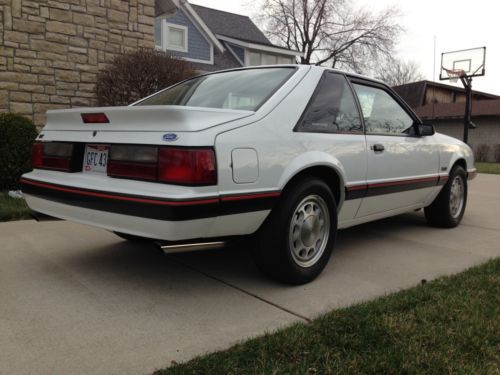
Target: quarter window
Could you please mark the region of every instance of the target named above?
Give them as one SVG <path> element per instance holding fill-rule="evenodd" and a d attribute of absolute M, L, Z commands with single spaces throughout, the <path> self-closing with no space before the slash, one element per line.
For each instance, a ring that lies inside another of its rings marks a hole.
<path fill-rule="evenodd" d="M 298 130 L 302 132 L 343 133 L 362 133 L 362 125 L 357 107 L 352 92 L 346 79 L 343 75 L 332 73 L 326 73 L 321 80 L 316 91 L 303 116 L 299 123 Z"/>
<path fill-rule="evenodd" d="M 364 119 L 366 132 L 370 134 L 403 135 L 403 136 L 412 134 L 414 121 L 410 115 L 383 89 L 356 84 L 354 84 L 354 88 L 359 100 Z"/>

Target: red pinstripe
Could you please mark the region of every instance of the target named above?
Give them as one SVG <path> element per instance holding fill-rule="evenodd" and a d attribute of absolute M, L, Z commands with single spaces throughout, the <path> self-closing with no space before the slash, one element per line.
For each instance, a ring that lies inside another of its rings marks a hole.
<path fill-rule="evenodd" d="M 106 193 L 88 191 L 75 188 L 64 187 L 46 183 L 39 182 L 22 178 L 20 182 L 27 184 L 59 191 L 83 195 L 118 200 L 161 205 L 172 206 L 183 206 L 220 203 L 218 201 L 234 201 L 254 199 L 279 197 L 282 192 L 272 192 L 252 194 L 237 195 L 205 199 L 196 199 L 181 201 L 172 201 L 156 199 L 139 198 L 117 195 Z"/>

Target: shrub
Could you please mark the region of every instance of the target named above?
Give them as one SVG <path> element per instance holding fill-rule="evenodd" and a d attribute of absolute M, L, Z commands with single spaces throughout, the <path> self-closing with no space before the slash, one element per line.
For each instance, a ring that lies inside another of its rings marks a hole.
<path fill-rule="evenodd" d="M 486 144 L 479 144 L 475 149 L 475 160 L 479 162 L 484 162 L 488 161 L 488 158 L 490 150 L 490 146 Z"/>
<path fill-rule="evenodd" d="M 0 114 L 0 190 L 18 189 L 19 185 L 19 179 L 22 174 L 31 170 L 31 147 L 37 135 L 37 131 L 35 126 L 32 121 L 22 116 L 11 113 Z"/>
<path fill-rule="evenodd" d="M 494 158 L 495 162 L 500 163 L 500 144 L 496 144 L 494 147 Z"/>
<path fill-rule="evenodd" d="M 97 96 L 98 104 L 102 106 L 108 106 L 127 105 L 140 99 L 150 95 L 158 91 L 195 75 L 195 72 L 189 62 L 173 56 L 160 52 L 152 50 L 141 49 L 136 52 L 116 57 L 107 69 L 103 70 L 98 76 L 97 81 Z"/>

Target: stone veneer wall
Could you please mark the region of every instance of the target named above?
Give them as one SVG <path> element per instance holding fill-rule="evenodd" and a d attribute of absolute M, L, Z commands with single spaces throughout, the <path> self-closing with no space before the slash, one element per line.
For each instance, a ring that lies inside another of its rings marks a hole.
<path fill-rule="evenodd" d="M 0 112 L 10 111 L 30 117 L 39 127 L 45 123 L 47 110 L 72 107 L 95 105 L 95 89 L 97 73 L 118 54 L 129 52 L 142 48 L 154 48 L 154 32 L 155 0 L 7 0 L 0 0 Z"/>

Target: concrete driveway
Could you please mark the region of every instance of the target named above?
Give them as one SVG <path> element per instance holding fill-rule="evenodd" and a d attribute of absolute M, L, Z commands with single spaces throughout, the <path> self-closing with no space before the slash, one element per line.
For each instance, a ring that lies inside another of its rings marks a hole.
<path fill-rule="evenodd" d="M 246 250 L 233 248 L 217 251 L 166 256 L 151 247 L 129 244 L 108 232 L 68 222 L 45 222 L 24 221 L 0 224 L 0 374 L 132 374 L 149 373 L 174 361 L 182 361 L 207 352 L 225 348 L 241 340 L 299 321 L 307 321 L 326 311 L 418 284 L 422 280 L 457 272 L 500 255 L 500 176 L 481 175 L 471 184 L 468 208 L 462 226 L 451 231 L 427 227 L 421 213 L 410 214 L 361 226 L 340 232 L 337 249 L 321 277 L 309 285 L 298 287 L 283 286 L 264 279 L 256 270 Z"/>

